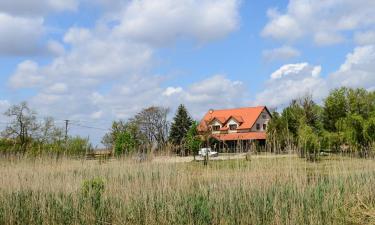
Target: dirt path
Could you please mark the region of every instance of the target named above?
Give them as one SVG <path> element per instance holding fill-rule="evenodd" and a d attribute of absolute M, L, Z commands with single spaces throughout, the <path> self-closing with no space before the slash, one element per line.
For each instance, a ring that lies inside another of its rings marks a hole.
<path fill-rule="evenodd" d="M 159 163 L 177 163 L 190 162 L 194 160 L 193 156 L 182 157 L 178 156 L 158 156 L 153 158 L 152 162 Z M 224 154 L 219 154 L 219 156 L 210 158 L 210 160 L 222 160 L 241 159 L 245 159 L 246 155 L 246 153 L 231 154 L 226 154 L 222 153 Z M 250 155 L 251 159 L 268 158 L 280 158 L 297 157 L 296 155 L 286 154 L 279 155 L 267 153 L 263 154 Z M 203 160 L 203 157 L 198 156 L 197 155 L 196 160 Z"/>

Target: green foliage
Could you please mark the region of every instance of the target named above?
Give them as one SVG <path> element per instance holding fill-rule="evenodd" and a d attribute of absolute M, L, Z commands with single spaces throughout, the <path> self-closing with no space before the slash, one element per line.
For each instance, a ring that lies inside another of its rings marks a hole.
<path fill-rule="evenodd" d="M 136 141 L 130 133 L 131 132 L 125 131 L 122 132 L 116 135 L 114 150 L 116 156 L 119 156 L 124 154 L 128 154 L 134 152 L 136 147 Z"/>
<path fill-rule="evenodd" d="M 193 154 L 195 156 L 198 154 L 200 147 L 202 144 L 202 139 L 198 136 L 198 132 L 197 128 L 198 126 L 198 122 L 194 121 L 188 131 L 186 136 L 185 141 L 186 146 Z"/>
<path fill-rule="evenodd" d="M 298 130 L 299 147 L 300 147 L 301 152 L 301 156 L 306 156 L 306 158 L 314 162 L 317 158 L 320 150 L 319 138 L 313 130 L 312 127 L 308 126 L 307 124 L 302 122 Z"/>
<path fill-rule="evenodd" d="M 321 146 L 322 150 L 327 151 L 335 152 L 339 152 L 341 144 L 343 144 L 343 136 L 341 133 L 337 133 L 333 132 L 323 131 L 321 134 Z"/>
<path fill-rule="evenodd" d="M 310 154 L 313 150 L 318 152 L 322 150 L 327 151 L 335 152 L 351 150 L 352 153 L 358 153 L 360 156 L 367 157 L 369 152 L 371 152 L 375 145 L 375 92 L 370 92 L 363 89 L 352 89 L 343 87 L 338 89 L 333 89 L 324 101 L 322 107 L 318 105 L 312 100 L 311 96 L 306 96 L 298 101 L 292 101 L 290 105 L 284 109 L 280 116 L 275 113 L 268 126 L 268 145 L 275 151 L 278 149 L 289 149 L 296 145 L 302 156 L 306 154 Z"/>
<path fill-rule="evenodd" d="M 187 133 L 193 122 L 190 116 L 189 115 L 187 110 L 184 105 L 180 104 L 178 108 L 175 116 L 172 123 L 169 138 L 170 141 L 175 144 L 180 144 L 187 134 Z"/>
<path fill-rule="evenodd" d="M 298 130 L 300 122 L 300 119 L 303 117 L 304 113 L 303 108 L 298 104 L 296 100 L 294 100 L 288 107 L 283 110 L 281 117 L 284 122 L 283 122 L 286 129 L 289 132 L 295 137 L 298 136 Z"/>
<path fill-rule="evenodd" d="M 88 138 L 84 138 L 77 136 L 73 137 L 69 137 L 67 140 L 66 149 L 67 150 L 63 152 L 67 155 L 84 156 L 87 152 L 92 151 L 92 147 L 90 143 Z"/>
<path fill-rule="evenodd" d="M 324 102 L 323 115 L 323 120 L 324 128 L 329 131 L 336 131 L 336 124 L 338 120 L 347 116 L 348 110 L 348 104 L 346 96 L 347 96 L 348 89 L 343 87 L 344 88 L 336 89 L 332 90 L 329 95 L 325 100 Z"/>

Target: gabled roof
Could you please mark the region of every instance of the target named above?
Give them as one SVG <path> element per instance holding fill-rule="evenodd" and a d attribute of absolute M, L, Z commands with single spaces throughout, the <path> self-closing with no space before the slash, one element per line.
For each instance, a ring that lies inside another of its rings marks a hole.
<path fill-rule="evenodd" d="M 220 118 L 224 118 L 226 123 L 232 117 L 236 120 L 242 124 L 237 128 L 240 129 L 251 129 L 256 121 L 259 117 L 261 113 L 265 110 L 269 113 L 268 109 L 264 106 L 258 106 L 256 107 L 236 108 L 232 109 L 212 110 L 206 113 L 204 117 L 201 121 L 198 127 L 199 132 L 200 131 L 206 131 L 207 129 L 207 125 L 214 119 Z"/>

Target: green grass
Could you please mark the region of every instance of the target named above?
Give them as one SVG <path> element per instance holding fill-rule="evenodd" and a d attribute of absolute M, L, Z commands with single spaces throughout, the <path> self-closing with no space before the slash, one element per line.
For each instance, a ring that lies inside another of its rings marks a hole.
<path fill-rule="evenodd" d="M 196 162 L 188 163 L 135 163 L 128 160 L 111 161 L 103 164 L 93 161 L 83 161 L 63 160 L 58 162 L 47 160 L 6 162 L 1 160 L 0 169 L 0 224 L 370 224 L 375 222 L 375 162 L 371 160 L 336 158 L 313 163 L 294 158 L 264 158 L 250 160 L 210 161 L 208 167 Z"/>

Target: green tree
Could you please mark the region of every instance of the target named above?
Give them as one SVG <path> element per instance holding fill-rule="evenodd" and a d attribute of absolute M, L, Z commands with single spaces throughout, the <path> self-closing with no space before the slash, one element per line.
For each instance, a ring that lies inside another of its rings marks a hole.
<path fill-rule="evenodd" d="M 267 128 L 267 144 L 271 151 L 277 153 L 278 153 L 286 148 L 288 144 L 289 136 L 287 132 L 287 129 L 286 120 L 283 119 L 278 112 L 273 112 L 272 115 L 272 120 L 269 121 Z"/>
<path fill-rule="evenodd" d="M 351 114 L 356 114 L 361 116 L 365 119 L 368 119 L 370 115 L 374 110 L 375 106 L 375 99 L 373 98 L 373 94 L 362 88 L 357 88 L 359 89 L 348 89 L 347 97 L 348 105 L 348 112 Z"/>
<path fill-rule="evenodd" d="M 308 160 L 313 161 L 317 160 L 318 155 L 320 148 L 320 144 L 318 135 L 314 132 L 313 128 L 308 125 L 304 122 L 306 121 L 301 121 L 298 131 L 298 137 L 300 152 L 301 157 L 305 156 Z"/>
<path fill-rule="evenodd" d="M 202 139 L 199 137 L 197 128 L 198 126 L 198 122 L 194 121 L 188 131 L 185 139 L 186 147 L 193 153 L 194 159 L 195 161 L 195 158 L 199 151 L 200 147 L 202 143 Z"/>
<path fill-rule="evenodd" d="M 337 129 L 343 134 L 345 142 L 351 147 L 352 151 L 356 152 L 357 150 L 360 154 L 360 156 L 364 156 L 366 143 L 364 132 L 365 121 L 362 116 L 355 114 L 351 114 L 344 118 L 343 118 L 337 122 Z"/>
<path fill-rule="evenodd" d="M 336 124 L 341 118 L 345 118 L 347 116 L 348 110 L 348 102 L 346 97 L 348 92 L 347 88 L 344 87 L 339 89 L 334 89 L 324 101 L 323 116 L 323 125 L 326 130 L 331 131 L 337 131 Z"/>
<path fill-rule="evenodd" d="M 77 137 L 69 137 L 67 141 L 67 145 L 66 149 L 65 154 L 72 156 L 74 155 L 79 156 L 83 156 L 87 153 L 93 150 L 88 138 L 83 138 L 79 136 L 75 136 Z"/>
<path fill-rule="evenodd" d="M 114 151 L 115 155 L 118 156 L 125 154 L 128 154 L 134 152 L 136 147 L 136 141 L 128 131 L 123 131 L 117 135 L 115 142 Z"/>
<path fill-rule="evenodd" d="M 187 134 L 188 131 L 192 124 L 192 120 L 188 113 L 188 112 L 184 105 L 180 104 L 178 108 L 175 116 L 172 123 L 169 138 L 172 143 L 176 144 L 180 144 Z"/>
<path fill-rule="evenodd" d="M 371 144 L 375 142 L 375 116 L 370 118 L 368 118 L 370 119 L 366 122 L 364 130 L 365 136 L 367 141 Z"/>

